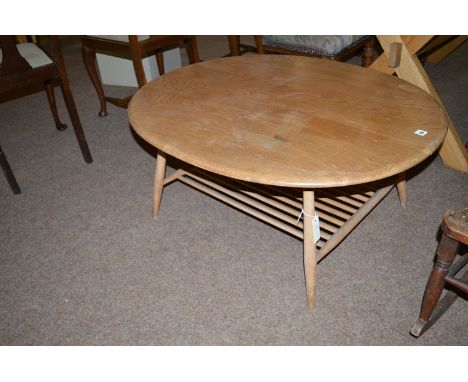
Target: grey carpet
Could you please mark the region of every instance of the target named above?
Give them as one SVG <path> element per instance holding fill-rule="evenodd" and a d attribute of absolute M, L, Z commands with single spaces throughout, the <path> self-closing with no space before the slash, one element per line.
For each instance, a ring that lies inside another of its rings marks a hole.
<path fill-rule="evenodd" d="M 438 242 L 437 234 L 442 215 L 449 207 L 466 205 L 468 198 L 468 175 L 446 168 L 438 157 L 431 158 L 413 172 L 408 184 L 409 205 L 407 209 L 400 208 L 395 189 L 318 267 L 317 309 L 312 313 L 306 310 L 301 242 L 177 182 L 165 190 L 159 217 L 155 222 L 150 215 L 155 153 L 131 133 L 125 110 L 109 106 L 109 115 L 103 119 L 97 116 L 98 100 L 84 69 L 77 40 L 69 39 L 64 44 L 64 52 L 73 92 L 94 160 L 92 164 L 84 163 L 71 127 L 63 132 L 56 132 L 44 92 L 0 104 L 1 142 L 23 192 L 19 197 L 12 194 L 4 178 L 0 176 L 0 345 L 11 345 L 376 345 L 468 345 L 468 303 L 460 297 L 436 325 L 419 339 L 412 338 L 408 333 L 419 312 L 422 295 Z M 427 69 L 464 141 L 468 141 L 468 43 L 438 65 L 427 64 Z M 200 37 L 201 56 L 205 59 L 222 56 L 229 51 L 225 37 Z M 60 94 L 58 100 L 61 117 L 69 123 Z M 118 95 L 131 93 L 128 89 L 110 88 L 111 93 Z"/>

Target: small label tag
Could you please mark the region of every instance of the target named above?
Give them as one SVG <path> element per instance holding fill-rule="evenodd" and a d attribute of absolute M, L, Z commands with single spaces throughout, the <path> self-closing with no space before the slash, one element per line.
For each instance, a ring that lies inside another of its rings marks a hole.
<path fill-rule="evenodd" d="M 316 243 L 319 241 L 320 237 L 320 232 L 319 217 L 316 213 L 312 220 L 312 225 L 313 233 L 314 243 Z"/>
<path fill-rule="evenodd" d="M 428 134 L 428 132 L 424 130 L 419 130 L 419 129 L 415 131 L 415 134 L 421 136 L 426 136 L 424 135 Z"/>

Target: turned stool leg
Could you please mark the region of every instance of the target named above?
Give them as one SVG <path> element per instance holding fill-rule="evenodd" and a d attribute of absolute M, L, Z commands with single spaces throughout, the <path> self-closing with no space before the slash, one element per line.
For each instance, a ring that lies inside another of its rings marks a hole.
<path fill-rule="evenodd" d="M 449 269 L 453 262 L 457 251 L 458 241 L 451 238 L 444 233 L 442 236 L 437 252 L 437 259 L 430 276 L 425 289 L 420 315 L 418 319 L 411 330 L 411 334 L 417 337 L 421 334 L 424 328 L 428 322 L 439 300 L 445 285 L 445 278 Z"/>
<path fill-rule="evenodd" d="M 371 41 L 365 45 L 362 52 L 362 59 L 361 66 L 366 68 L 370 66 L 373 62 L 373 58 L 375 54 L 375 41 L 373 40 Z"/>
<path fill-rule="evenodd" d="M 166 168 L 166 156 L 164 152 L 159 151 L 157 156 L 156 167 L 154 182 L 153 205 L 152 210 L 152 214 L 155 219 L 159 211 L 161 200 L 164 183 L 165 172 Z"/>
<path fill-rule="evenodd" d="M 304 248 L 304 268 L 306 285 L 307 303 L 310 310 L 315 309 L 315 297 L 316 275 L 316 267 L 317 263 L 316 250 L 316 246 L 314 240 L 312 222 L 315 213 L 314 202 L 314 191 L 304 190 L 303 197 L 303 226 Z"/>

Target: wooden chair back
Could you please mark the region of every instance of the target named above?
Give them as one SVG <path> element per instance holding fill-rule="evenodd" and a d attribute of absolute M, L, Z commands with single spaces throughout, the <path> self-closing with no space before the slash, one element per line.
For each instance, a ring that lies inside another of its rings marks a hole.
<path fill-rule="evenodd" d="M 10 36 L 2 35 L 0 38 L 0 48 L 2 51 L 2 60 L 0 64 L 0 77 L 6 77 L 6 76 L 31 70 L 31 67 L 28 63 L 20 54 L 17 48 L 15 36 Z"/>
<path fill-rule="evenodd" d="M 2 61 L 0 64 L 0 94 L 6 93 L 12 91 L 22 88 L 39 84 L 51 81 L 60 76 L 60 68 L 58 60 L 56 61 L 51 58 L 52 62 L 49 64 L 43 65 L 33 68 L 20 53 L 17 47 L 15 36 L 5 36 L 0 36 L 0 47 L 2 51 Z M 56 51 L 59 42 L 54 40 L 55 37 L 51 37 L 52 44 L 54 49 L 55 56 L 57 56 Z"/>

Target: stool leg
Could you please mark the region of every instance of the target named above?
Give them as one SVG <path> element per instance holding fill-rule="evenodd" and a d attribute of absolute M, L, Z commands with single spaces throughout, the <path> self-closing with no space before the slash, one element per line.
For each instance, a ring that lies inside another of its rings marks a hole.
<path fill-rule="evenodd" d="M 304 256 L 304 266 L 308 308 L 312 311 L 315 307 L 315 297 L 316 275 L 316 267 L 317 263 L 316 250 L 316 246 L 314 242 L 313 233 L 312 220 L 315 213 L 314 202 L 314 191 L 308 190 L 304 190 L 303 195 L 303 218 Z"/>
<path fill-rule="evenodd" d="M 155 174 L 154 183 L 153 204 L 152 213 L 153 218 L 155 218 L 159 211 L 161 200 L 164 183 L 165 172 L 166 168 L 166 156 L 164 152 L 159 151 L 157 157 Z"/>
<path fill-rule="evenodd" d="M 364 67 L 368 67 L 374 62 L 373 58 L 375 54 L 375 42 L 373 39 L 372 41 L 365 45 L 362 52 L 362 59 L 361 66 Z"/>
<path fill-rule="evenodd" d="M 437 258 L 425 289 L 420 315 L 418 319 L 411 330 L 411 334 L 417 337 L 421 334 L 428 323 L 435 308 L 439 300 L 445 285 L 445 278 L 449 269 L 453 262 L 457 251 L 458 241 L 451 238 L 444 233 L 442 236 L 437 252 Z"/>

